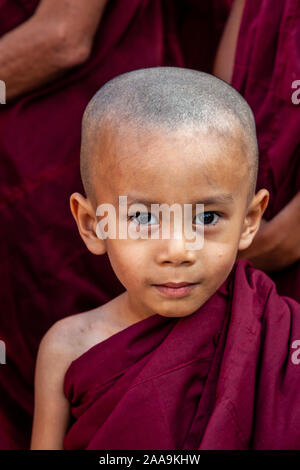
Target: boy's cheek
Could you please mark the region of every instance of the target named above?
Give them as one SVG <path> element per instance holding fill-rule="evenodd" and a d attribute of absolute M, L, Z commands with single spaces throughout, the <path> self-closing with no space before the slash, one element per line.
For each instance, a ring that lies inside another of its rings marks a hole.
<path fill-rule="evenodd" d="M 236 256 L 236 250 L 234 246 L 227 244 L 220 244 L 219 246 L 215 246 L 210 250 L 206 252 L 201 262 L 203 275 L 208 279 L 217 284 L 221 280 L 226 278 L 230 272 L 234 263 Z"/>
<path fill-rule="evenodd" d="M 108 252 L 109 259 L 113 269 L 119 278 L 126 279 L 136 278 L 139 279 L 143 274 L 143 270 L 144 262 L 137 251 L 131 247 L 125 244 L 118 244 L 118 240 L 117 242 L 111 244 L 110 249 Z"/>

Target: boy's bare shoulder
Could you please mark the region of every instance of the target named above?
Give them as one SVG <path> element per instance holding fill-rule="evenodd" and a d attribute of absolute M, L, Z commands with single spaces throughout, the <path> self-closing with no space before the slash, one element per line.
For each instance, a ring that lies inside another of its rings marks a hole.
<path fill-rule="evenodd" d="M 113 309 L 114 301 L 109 302 L 92 310 L 71 315 L 61 319 L 54 323 L 48 330 L 43 337 L 40 344 L 40 350 L 43 350 L 45 355 L 55 356 L 55 360 L 60 360 L 62 365 L 66 369 L 70 363 L 93 346 L 106 339 L 119 330 L 117 325 L 114 320 Z"/>

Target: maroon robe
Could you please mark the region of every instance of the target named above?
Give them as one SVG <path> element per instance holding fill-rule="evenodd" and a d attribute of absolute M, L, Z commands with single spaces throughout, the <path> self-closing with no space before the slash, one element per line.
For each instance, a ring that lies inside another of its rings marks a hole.
<path fill-rule="evenodd" d="M 172 450 L 177 449 L 195 450 L 232 449 L 300 449 L 300 304 L 293 299 L 278 295 L 275 282 L 245 259 L 235 263 L 229 276 L 214 295 L 199 309 L 186 318 L 168 318 L 156 314 L 130 326 L 89 349 L 71 363 L 65 374 L 64 392 L 71 405 L 72 419 L 64 440 L 64 449 Z"/>
<path fill-rule="evenodd" d="M 112 270 L 107 256 L 97 257 L 88 252 L 79 236 L 69 206 L 69 197 L 73 191 L 83 191 L 80 179 L 79 166 L 80 135 L 82 114 L 88 102 L 101 85 L 118 74 L 140 68 L 172 63 L 183 65 L 174 29 L 172 0 L 115 0 L 108 3 L 94 40 L 91 56 L 86 63 L 69 71 L 62 77 L 5 105 L 0 105 L 0 170 L 1 176 L 0 199 L 0 298 L 1 306 L 0 339 L 6 343 L 6 364 L 0 364 L 0 449 L 29 448 L 33 408 L 33 383 L 36 355 L 40 339 L 54 322 L 65 316 L 90 309 L 109 300 L 124 291 Z M 28 19 L 35 10 L 39 0 L 0 0 L 0 37 Z"/>

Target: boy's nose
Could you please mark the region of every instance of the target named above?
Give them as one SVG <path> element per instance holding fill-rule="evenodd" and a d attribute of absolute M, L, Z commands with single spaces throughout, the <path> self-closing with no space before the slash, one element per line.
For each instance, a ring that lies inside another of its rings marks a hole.
<path fill-rule="evenodd" d="M 173 238 L 164 240 L 162 244 L 161 249 L 157 255 L 157 262 L 160 264 L 165 263 L 169 263 L 177 265 L 185 263 L 188 264 L 193 264 L 196 259 L 196 250 L 187 249 L 186 245 L 186 241 L 183 236 L 182 240 Z"/>

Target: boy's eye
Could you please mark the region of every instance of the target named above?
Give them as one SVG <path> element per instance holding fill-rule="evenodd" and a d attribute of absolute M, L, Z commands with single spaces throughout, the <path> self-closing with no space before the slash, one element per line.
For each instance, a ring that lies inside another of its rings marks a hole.
<path fill-rule="evenodd" d="M 147 225 L 148 223 L 151 219 L 151 217 L 155 217 L 157 221 L 157 218 L 152 214 L 148 212 L 143 213 L 139 212 L 136 212 L 136 213 L 132 215 L 128 215 L 128 217 L 130 220 L 134 220 L 140 225 Z M 159 223 L 154 221 L 153 223 L 148 225 L 153 225 L 157 223 Z"/>
<path fill-rule="evenodd" d="M 217 222 L 220 216 L 218 213 L 211 211 L 206 212 L 200 213 L 195 216 L 196 219 L 198 216 L 201 221 L 200 224 L 207 225 L 216 225 Z M 217 220 L 214 219 L 215 215 L 217 218 Z"/>

